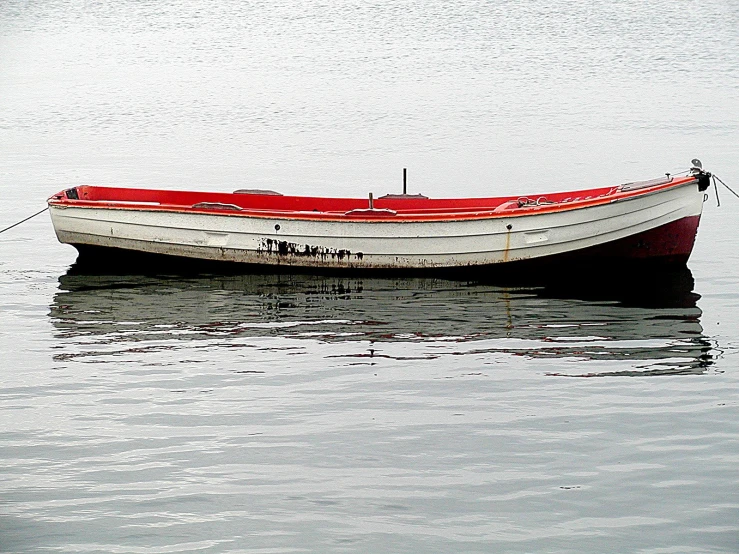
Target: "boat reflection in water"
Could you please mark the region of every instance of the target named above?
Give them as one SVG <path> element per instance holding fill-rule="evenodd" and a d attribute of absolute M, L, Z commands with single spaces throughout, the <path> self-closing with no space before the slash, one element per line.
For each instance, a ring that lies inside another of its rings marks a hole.
<path fill-rule="evenodd" d="M 307 275 L 204 275 L 166 276 L 90 274 L 90 268 L 74 266 L 60 280 L 60 287 L 52 302 L 50 316 L 67 353 L 59 355 L 58 359 L 109 353 L 110 345 L 131 350 L 170 341 L 170 348 L 195 348 L 198 341 L 217 341 L 214 346 L 239 346 L 228 342 L 260 338 L 310 340 L 325 346 L 317 351 L 322 358 L 346 358 L 347 364 L 391 358 L 413 364 L 446 356 L 491 357 L 498 361 L 520 357 L 537 361 L 536 369 L 550 375 L 589 376 L 634 376 L 692 374 L 704 373 L 712 364 L 713 348 L 703 333 L 692 276 L 687 269 L 652 275 L 649 280 L 621 278 L 608 284 L 589 288 L 580 283 L 516 287 L 425 278 L 354 278 Z M 354 350 L 330 348 L 338 343 L 354 343 Z M 585 361 L 585 365 L 562 362 Z M 215 354 L 228 358 L 228 352 Z"/>

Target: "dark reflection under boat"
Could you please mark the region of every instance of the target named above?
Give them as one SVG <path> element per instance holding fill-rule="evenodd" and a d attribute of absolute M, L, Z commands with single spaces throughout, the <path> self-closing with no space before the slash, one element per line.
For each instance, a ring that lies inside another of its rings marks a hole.
<path fill-rule="evenodd" d="M 624 370 L 593 373 L 585 369 L 577 376 L 690 374 L 704 372 L 713 364 L 712 344 L 703 334 L 690 270 L 643 275 L 602 286 L 586 286 L 582 283 L 550 283 L 543 286 L 510 286 L 429 278 L 371 278 L 306 275 L 224 275 L 210 274 L 167 276 L 145 275 L 94 275 L 74 267 L 60 279 L 60 286 L 51 306 L 50 317 L 61 338 L 72 342 L 92 340 L 141 342 L 166 339 L 191 341 L 216 337 L 275 337 L 304 338 L 326 342 L 350 341 L 422 343 L 432 341 L 467 343 L 467 353 L 500 353 L 542 360 L 559 358 L 623 362 Z M 123 325 L 126 329 L 125 337 L 120 334 Z"/>

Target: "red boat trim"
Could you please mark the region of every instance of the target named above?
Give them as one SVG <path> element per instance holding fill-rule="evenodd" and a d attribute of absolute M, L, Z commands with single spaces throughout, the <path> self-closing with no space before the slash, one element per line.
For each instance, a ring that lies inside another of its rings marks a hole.
<path fill-rule="evenodd" d="M 669 189 L 697 184 L 697 177 L 691 176 L 654 181 L 655 185 L 639 186 L 635 183 L 622 186 L 549 194 L 532 198 L 520 197 L 448 199 L 434 199 L 414 197 L 402 198 L 376 198 L 373 209 L 384 211 L 372 217 L 366 199 L 332 198 L 289 196 L 270 194 L 247 194 L 176 191 L 86 186 L 81 186 L 58 193 L 47 200 L 50 206 L 62 207 L 96 208 L 110 210 L 148 211 L 205 214 L 226 217 L 255 217 L 264 219 L 381 222 L 447 221 L 512 218 L 537 214 L 568 211 L 639 198 Z"/>

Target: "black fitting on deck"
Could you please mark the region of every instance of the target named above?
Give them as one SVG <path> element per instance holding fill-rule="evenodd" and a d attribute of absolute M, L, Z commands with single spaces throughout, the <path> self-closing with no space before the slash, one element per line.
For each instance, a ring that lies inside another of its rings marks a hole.
<path fill-rule="evenodd" d="M 709 188 L 711 181 L 711 173 L 709 172 L 702 171 L 696 175 L 698 182 L 698 188 L 701 192 L 706 190 Z"/>

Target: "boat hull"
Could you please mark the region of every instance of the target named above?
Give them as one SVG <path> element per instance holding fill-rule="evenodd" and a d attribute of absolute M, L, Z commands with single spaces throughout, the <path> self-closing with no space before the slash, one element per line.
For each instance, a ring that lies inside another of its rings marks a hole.
<path fill-rule="evenodd" d="M 458 268 L 481 268 L 524 261 L 591 260 L 648 260 L 674 264 L 686 264 L 693 246 L 702 209 L 703 195 L 694 182 L 641 195 L 582 208 L 468 219 L 419 221 L 409 220 L 322 220 L 282 217 L 240 217 L 229 214 L 195 213 L 161 210 L 50 204 L 51 217 L 59 240 L 84 250 L 88 246 L 176 257 L 282 268 L 430 270 Z"/>
<path fill-rule="evenodd" d="M 586 249 L 548 256 L 502 263 L 444 267 L 406 268 L 400 267 L 372 268 L 372 274 L 392 276 L 403 275 L 436 275 L 449 278 L 477 279 L 494 281 L 539 284 L 586 277 L 595 275 L 617 281 L 637 270 L 671 271 L 677 268 L 685 268 L 690 254 L 688 248 L 694 239 L 698 218 L 693 216 L 656 229 Z M 244 273 L 307 273 L 363 275 L 368 269 L 355 266 L 301 266 L 281 264 L 273 265 L 229 261 L 223 258 L 208 258 L 193 250 L 190 256 L 166 253 L 157 253 L 130 248 L 106 247 L 76 244 L 79 255 L 75 269 L 82 273 L 171 273 L 185 274 L 205 272 Z M 678 238 L 680 247 L 676 248 L 673 242 L 665 242 L 665 237 Z"/>

